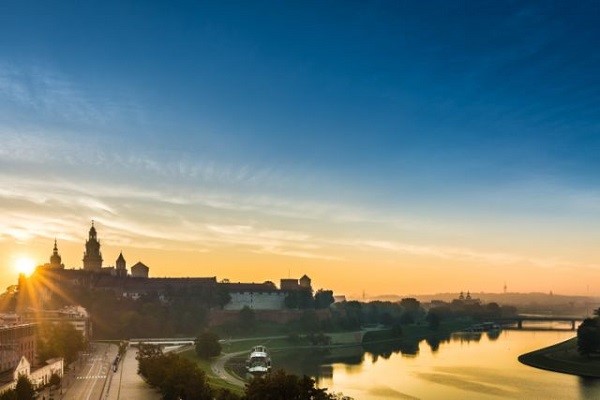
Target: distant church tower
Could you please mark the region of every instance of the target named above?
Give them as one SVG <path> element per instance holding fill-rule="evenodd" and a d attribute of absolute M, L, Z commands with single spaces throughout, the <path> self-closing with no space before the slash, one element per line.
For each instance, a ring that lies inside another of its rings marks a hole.
<path fill-rule="evenodd" d="M 64 269 L 64 265 L 61 261 L 61 257 L 58 252 L 57 243 L 56 239 L 55 238 L 54 244 L 53 253 L 50 257 L 50 268 L 55 269 Z"/>
<path fill-rule="evenodd" d="M 127 275 L 126 262 L 121 252 L 119 256 L 116 261 L 116 276 L 119 277 L 126 277 Z"/>
<path fill-rule="evenodd" d="M 100 250 L 100 244 L 97 238 L 97 233 L 92 220 L 92 225 L 89 231 L 89 237 L 85 245 L 85 250 L 83 258 L 83 269 L 87 271 L 94 272 L 101 272 L 102 265 L 103 259 Z"/>

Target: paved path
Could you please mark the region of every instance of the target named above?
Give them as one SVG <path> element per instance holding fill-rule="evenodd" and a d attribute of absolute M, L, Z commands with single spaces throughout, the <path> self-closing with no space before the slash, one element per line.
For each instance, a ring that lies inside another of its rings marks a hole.
<path fill-rule="evenodd" d="M 137 353 L 137 348 L 129 347 L 125 355 L 116 372 L 112 372 L 111 383 L 103 399 L 110 400 L 159 400 L 161 397 L 159 393 L 147 384 L 137 372 L 138 367 L 138 363 L 136 359 Z"/>
<path fill-rule="evenodd" d="M 240 387 L 245 388 L 246 382 L 236 377 L 231 374 L 225 369 L 225 364 L 232 358 L 246 353 L 249 351 L 246 350 L 232 353 L 227 353 L 220 357 L 215 360 L 211 365 L 211 370 L 218 378 L 223 380 L 233 385 Z"/>

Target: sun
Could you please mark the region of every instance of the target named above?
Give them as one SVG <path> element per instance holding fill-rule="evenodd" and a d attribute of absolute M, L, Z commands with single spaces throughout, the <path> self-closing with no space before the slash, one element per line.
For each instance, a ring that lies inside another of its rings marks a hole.
<path fill-rule="evenodd" d="M 25 257 L 20 257 L 15 260 L 15 264 L 14 264 L 16 271 L 20 274 L 24 274 L 28 276 L 32 274 L 34 272 L 35 268 L 35 263 L 31 258 Z"/>

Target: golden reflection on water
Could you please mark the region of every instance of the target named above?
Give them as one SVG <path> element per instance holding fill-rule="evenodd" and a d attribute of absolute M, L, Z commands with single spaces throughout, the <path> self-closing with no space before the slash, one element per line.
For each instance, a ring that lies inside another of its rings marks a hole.
<path fill-rule="evenodd" d="M 333 373 L 320 377 L 319 386 L 362 400 L 405 399 L 478 399 L 575 399 L 600 398 L 600 382 L 582 382 L 578 377 L 544 371 L 525 366 L 518 362 L 517 357 L 521 354 L 574 337 L 574 332 L 503 331 L 496 337 L 485 334 L 476 336 L 453 335 L 450 341 L 441 343 L 436 352 L 424 341 L 420 342 L 417 354 L 406 357 L 399 353 L 392 353 L 388 359 L 365 354 L 361 365 L 350 365 L 339 363 L 331 365 Z"/>

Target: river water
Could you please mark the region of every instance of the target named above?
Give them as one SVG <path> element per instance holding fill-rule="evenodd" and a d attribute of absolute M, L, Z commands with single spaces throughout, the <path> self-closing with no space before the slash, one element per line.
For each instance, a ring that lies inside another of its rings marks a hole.
<path fill-rule="evenodd" d="M 336 354 L 322 355 L 315 359 L 304 358 L 295 356 L 295 360 L 303 359 L 291 368 L 299 372 L 309 374 L 316 378 L 320 387 L 327 387 L 332 392 L 341 392 L 358 400 L 409 399 L 473 399 L 480 400 L 495 399 L 600 399 L 600 380 L 592 380 L 569 375 L 545 371 L 526 366 L 518 362 L 517 357 L 524 353 L 566 340 L 574 336 L 574 332 L 556 331 L 527 331 L 507 330 L 495 335 L 453 335 L 437 341 L 377 347 L 370 349 L 357 348 L 341 350 Z"/>

